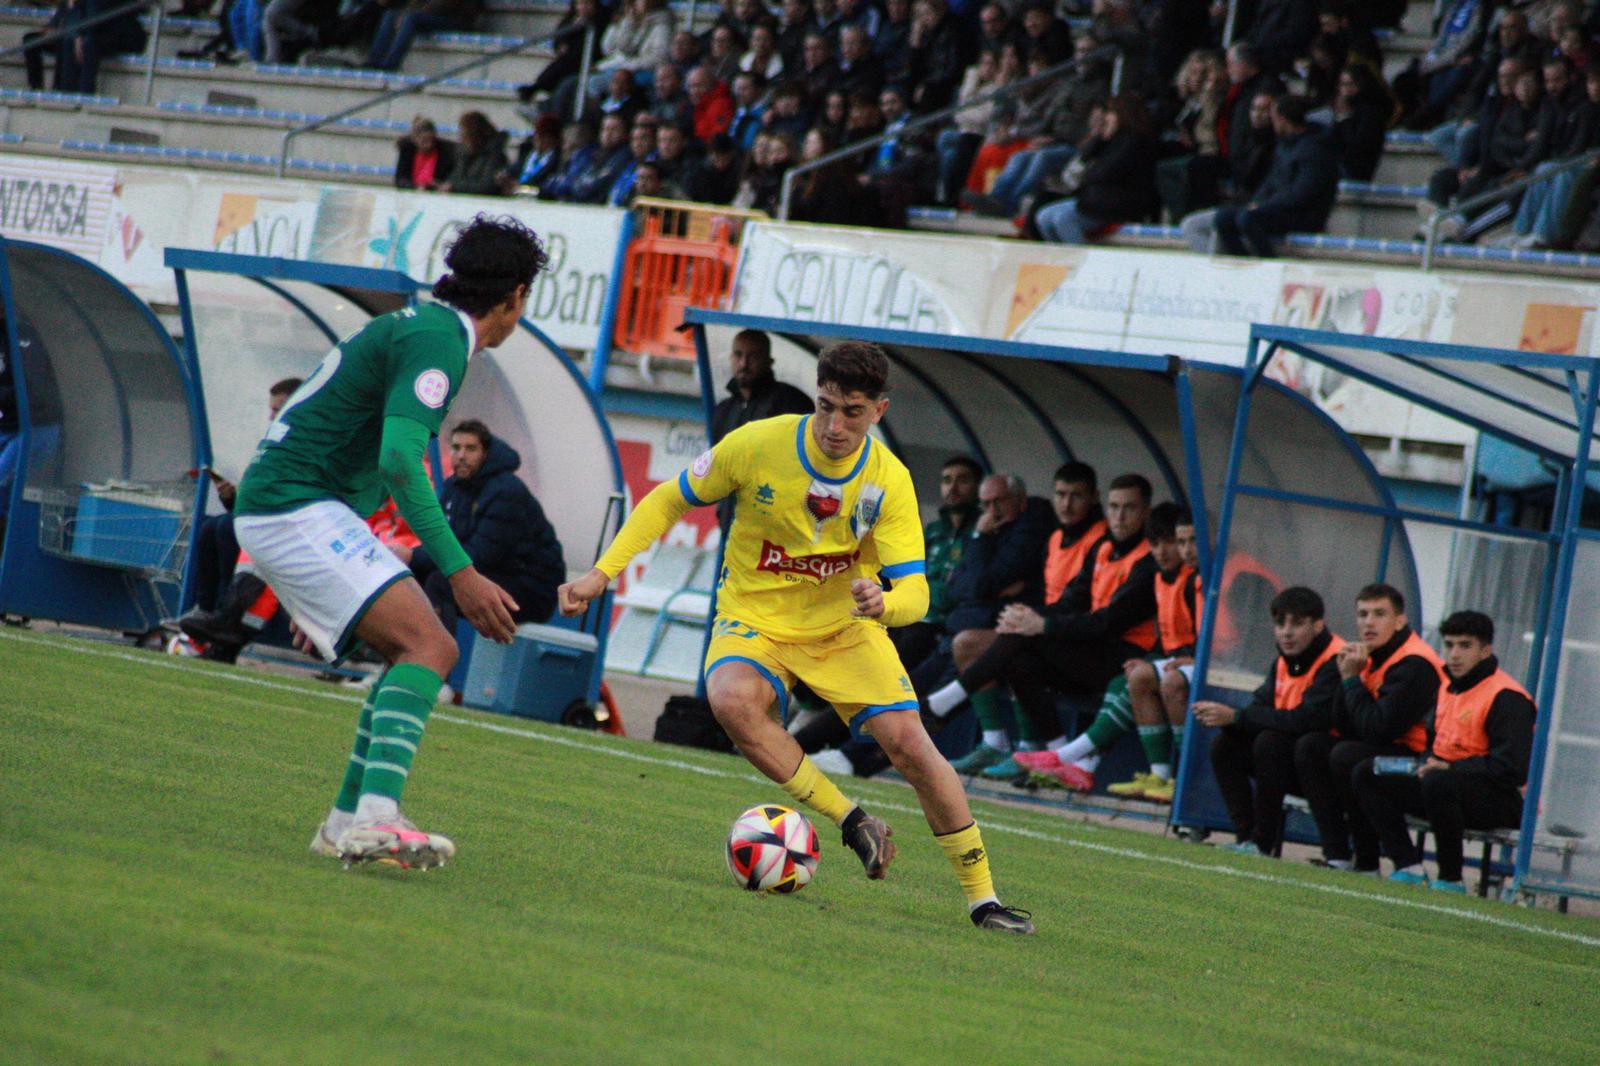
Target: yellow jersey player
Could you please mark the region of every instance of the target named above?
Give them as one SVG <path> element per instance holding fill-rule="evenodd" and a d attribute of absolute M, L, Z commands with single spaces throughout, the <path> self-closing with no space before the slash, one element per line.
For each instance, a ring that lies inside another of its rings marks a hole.
<path fill-rule="evenodd" d="M 641 501 L 595 569 L 559 590 L 562 613 L 577 614 L 640 552 L 669 530 L 689 509 L 733 497 L 736 513 L 726 540 L 714 628 L 705 667 L 708 696 L 715 716 L 749 761 L 796 800 L 835 822 L 873 880 L 883 878 L 896 853 L 889 826 L 848 799 L 810 760 L 772 714 L 774 704 L 786 714 L 790 686 L 802 679 L 858 732 L 870 733 L 915 790 L 938 842 L 953 866 L 977 927 L 1032 934 L 1030 914 L 1003 906 L 995 895 L 986 851 L 958 777 L 932 743 L 920 722 L 917 699 L 885 628 L 922 619 L 928 604 L 920 515 L 906 466 L 867 433 L 887 409 L 888 358 L 877 345 L 841 341 L 820 353 L 815 414 L 773 417 L 739 428 Z"/>

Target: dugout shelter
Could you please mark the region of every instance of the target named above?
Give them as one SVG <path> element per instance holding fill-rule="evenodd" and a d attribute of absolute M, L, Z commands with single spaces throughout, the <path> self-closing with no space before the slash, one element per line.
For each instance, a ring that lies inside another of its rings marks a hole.
<path fill-rule="evenodd" d="M 274 381 L 308 375 L 336 343 L 377 316 L 414 303 L 429 286 L 398 271 L 188 249 L 168 249 L 165 262 L 175 272 L 187 345 L 204 401 L 201 430 L 208 461 L 231 480 L 239 477 L 265 427 L 267 391 Z M 603 538 L 617 520 L 623 487 L 620 459 L 611 431 L 596 398 L 567 354 L 536 326 L 525 319 L 501 347 L 476 354 L 448 424 L 476 417 L 522 455 L 518 475 L 542 505 L 560 540 L 569 572 L 587 571 Z M 589 686 L 589 703 L 598 699 L 610 601 L 592 608 L 580 624 L 600 641 Z M 434 470 L 448 472 L 447 457 L 434 441 L 431 451 Z M 550 624 L 576 624 L 556 617 Z M 463 642 L 463 665 L 470 650 Z"/>
<path fill-rule="evenodd" d="M 190 529 L 203 503 L 204 419 L 195 369 L 150 309 L 112 276 L 78 255 L 39 244 L 0 239 L 0 292 L 4 316 L 4 358 L 11 366 L 19 425 L 16 474 L 5 502 L 3 547 L 0 551 L 0 613 L 142 633 L 153 628 L 178 605 Z"/>
<path fill-rule="evenodd" d="M 1534 695 L 1539 708 L 1523 823 L 1517 835 L 1510 890 L 1600 896 L 1600 779 L 1593 756 L 1600 743 L 1600 616 L 1587 607 L 1600 600 L 1600 531 L 1580 528 L 1581 506 L 1593 448 L 1600 365 L 1594 358 L 1379 338 L 1261 324 L 1252 328 L 1219 503 L 1216 543 L 1208 577 L 1241 554 L 1260 559 L 1324 594 L 1330 628 L 1348 633 L 1356 590 L 1370 581 L 1387 580 L 1406 592 L 1412 624 L 1460 609 L 1480 609 L 1494 618 L 1500 663 Z M 1293 353 L 1446 416 L 1532 454 L 1558 474 L 1557 493 L 1548 528 L 1541 530 L 1490 524 L 1468 516 L 1448 517 L 1360 499 L 1327 473 L 1326 457 L 1295 442 L 1296 461 L 1262 469 L 1251 456 L 1265 422 L 1259 400 L 1271 393 L 1264 375 L 1278 353 Z M 1237 678 L 1260 674 L 1270 659 L 1270 622 L 1260 611 L 1241 619 L 1241 640 L 1223 645 L 1216 622 L 1224 608 L 1209 580 L 1197 664 L 1197 696 L 1238 699 Z M 1179 774 L 1174 823 L 1217 826 L 1202 731 L 1192 725 Z M 1444 589 L 1444 604 L 1424 606 L 1396 576 L 1397 551 L 1426 537 L 1433 546 L 1422 565 L 1440 568 L 1430 587 Z"/>
<path fill-rule="evenodd" d="M 971 454 L 987 471 L 1020 474 L 1033 495 L 1048 495 L 1056 467 L 1075 458 L 1095 466 L 1103 485 L 1120 472 L 1138 472 L 1150 479 L 1157 500 L 1172 499 L 1188 504 L 1196 517 L 1203 565 L 1207 565 L 1233 446 L 1232 427 L 1246 373 L 1240 368 L 1165 356 L 1056 347 L 977 337 L 944 335 L 689 309 L 685 320 L 693 327 L 707 426 L 720 383 L 712 376 L 710 330 L 722 344 L 736 329 L 759 329 L 813 354 L 837 339 L 867 340 L 883 345 L 892 360 L 890 406 L 880 426 L 882 437 L 912 473 L 926 520 L 935 516 L 940 467 L 952 454 Z M 1258 374 L 1251 382 L 1257 412 L 1237 449 L 1239 464 L 1269 484 L 1306 488 L 1334 480 L 1348 498 L 1366 507 L 1392 509 L 1396 503 L 1358 443 L 1306 398 Z M 1225 559 L 1218 626 L 1231 646 L 1247 636 L 1238 620 L 1265 616 L 1267 604 L 1279 589 L 1294 582 L 1291 567 L 1237 551 Z M 1407 540 L 1398 537 L 1386 559 L 1386 575 L 1410 597 L 1417 596 L 1418 578 Z M 1225 810 L 1208 773 L 1194 776 L 1194 806 L 1224 824 Z M 1128 745 L 1125 766 L 1110 760 L 1099 777 L 1108 782 L 1130 774 L 1139 755 Z M 1231 675 L 1232 684 L 1244 685 L 1246 674 Z"/>

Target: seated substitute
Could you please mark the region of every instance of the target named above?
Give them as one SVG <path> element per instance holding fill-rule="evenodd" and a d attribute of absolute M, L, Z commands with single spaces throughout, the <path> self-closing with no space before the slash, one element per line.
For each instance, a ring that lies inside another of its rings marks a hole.
<path fill-rule="evenodd" d="M 1493 649 L 1494 624 L 1487 614 L 1462 610 L 1445 619 L 1440 628 L 1448 682 L 1438 697 L 1426 757 L 1409 772 L 1393 773 L 1378 759 L 1366 759 L 1354 769 L 1354 788 L 1362 808 L 1396 867 L 1388 880 L 1421 885 L 1430 884 L 1422 863 L 1423 856 L 1407 830 L 1406 814 L 1426 817 L 1435 837 L 1437 872 L 1432 889 L 1463 894 L 1463 831 L 1519 827 L 1523 811 L 1522 785 L 1526 782 L 1537 710 L 1527 691 L 1499 665 Z"/>
<path fill-rule="evenodd" d="M 1281 591 L 1270 604 L 1277 654 L 1265 680 L 1242 710 L 1216 701 L 1197 701 L 1193 709 L 1197 722 L 1220 729 L 1213 737 L 1209 759 L 1237 839 L 1224 850 L 1272 856 L 1278 851 L 1283 819 L 1282 803 L 1286 794 L 1303 794 L 1295 769 L 1296 740 L 1308 733 L 1326 734 L 1331 727 L 1334 705 L 1341 681 L 1336 658 L 1346 642 L 1326 628 L 1324 601 L 1314 590 L 1299 585 Z"/>
<path fill-rule="evenodd" d="M 1153 769 L 1118 788 L 1118 796 L 1142 797 L 1147 790 L 1155 794 L 1149 798 L 1171 802 L 1172 731 L 1160 702 L 1159 681 L 1149 658 L 1132 656 L 1123 662 L 1121 674 L 1110 681 L 1095 719 L 1081 736 L 1036 753 L 1019 753 L 1016 760 L 1044 784 L 1088 792 L 1094 788 L 1094 772 L 1102 756 L 1136 725 L 1131 696 L 1132 678 L 1139 677 L 1143 701 L 1155 704 L 1152 715 L 1160 724 L 1140 731 Z M 1146 541 L 1155 567 L 1156 627 L 1158 646 L 1162 649 L 1155 659 L 1164 666 L 1179 655 L 1191 660 L 1194 645 L 1196 577 L 1192 567 L 1185 563 L 1178 539 L 1179 524 L 1183 522 L 1193 540 L 1192 516 L 1177 504 L 1168 501 L 1152 509 L 1146 523 Z"/>
<path fill-rule="evenodd" d="M 1082 568 L 1057 601 L 1041 611 L 1022 603 L 1009 606 L 1000 615 L 996 640 L 954 682 L 928 697 L 928 706 L 934 714 L 946 714 L 970 693 L 1002 679 L 1009 683 L 1023 714 L 1036 721 L 1049 721 L 1056 715 L 1056 691 L 1087 695 L 1101 693 L 1129 659 L 1144 655 L 1156 645 L 1154 576 L 1158 570 L 1143 530 L 1150 510 L 1151 485 L 1141 474 L 1118 475 L 1109 485 L 1105 508 L 1108 533 L 1093 546 Z"/>
<path fill-rule="evenodd" d="M 1426 722 L 1432 715 L 1445 674 L 1438 654 L 1408 626 L 1403 595 L 1389 584 L 1370 584 L 1358 591 L 1356 607 L 1357 641 L 1347 644 L 1337 655 L 1341 683 L 1333 708 L 1332 732 L 1307 732 L 1295 743 L 1295 771 L 1318 828 L 1325 865 L 1376 875 L 1379 863 L 1379 838 L 1358 804 L 1353 788 L 1355 766 L 1375 756 L 1415 756 L 1427 750 Z"/>
<path fill-rule="evenodd" d="M 1052 503 L 1057 526 L 1046 541 L 1043 565 L 1044 605 L 1057 603 L 1068 584 L 1080 573 L 1090 549 L 1106 534 L 1107 528 L 1099 497 L 1096 471 L 1089 465 L 1074 461 L 1062 465 L 1054 474 Z M 997 683 L 972 694 L 971 701 L 981 722 L 994 722 L 999 730 L 953 764 L 960 773 L 974 773 L 991 780 L 1017 780 L 1028 772 L 1010 754 L 1010 742 L 1003 726 L 1011 719 L 1013 706 L 1008 688 Z M 1068 739 L 1060 731 L 1059 717 L 1053 710 L 1042 721 L 1022 716 L 1019 725 L 1021 751 L 1038 751 Z M 955 636 L 952 649 L 956 669 L 972 665 L 998 638 L 992 622 L 985 627 L 965 629 Z"/>
<path fill-rule="evenodd" d="M 509 593 L 519 606 L 511 615 L 515 623 L 544 622 L 556 611 L 556 591 L 567 575 L 561 545 L 536 498 L 516 474 L 522 459 L 516 450 L 493 435 L 483 422 L 470 419 L 459 422 L 450 433 L 450 445 L 453 473 L 443 482 L 440 501 L 452 532 L 477 570 Z M 459 615 L 449 581 L 424 546 L 412 552 L 391 548 L 408 564 L 448 631 L 454 634 Z"/>

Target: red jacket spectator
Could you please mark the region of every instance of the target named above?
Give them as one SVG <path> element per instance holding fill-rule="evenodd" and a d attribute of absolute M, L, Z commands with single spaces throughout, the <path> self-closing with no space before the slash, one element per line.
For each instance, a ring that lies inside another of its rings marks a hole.
<path fill-rule="evenodd" d="M 687 81 L 687 93 L 693 108 L 693 130 L 695 138 L 702 143 L 709 142 L 710 138 L 729 129 L 735 109 L 734 102 L 726 84 L 718 80 L 705 67 L 699 67 L 690 72 Z"/>

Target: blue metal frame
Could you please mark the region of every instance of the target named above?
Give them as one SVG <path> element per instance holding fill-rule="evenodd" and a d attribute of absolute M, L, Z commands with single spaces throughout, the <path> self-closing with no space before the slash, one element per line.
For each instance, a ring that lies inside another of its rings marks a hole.
<path fill-rule="evenodd" d="M 614 346 L 615 329 L 624 279 L 623 275 L 627 250 L 632 240 L 636 224 L 634 212 L 630 210 L 623 213 L 619 235 L 613 258 L 611 277 L 602 306 L 598 327 L 599 333 L 591 356 L 588 382 L 590 391 L 598 395 L 604 390 L 606 372 Z"/>
<path fill-rule="evenodd" d="M 1203 574 L 1208 573 L 1213 552 L 1210 539 L 1210 525 L 1198 439 L 1198 429 L 1193 408 L 1193 395 L 1189 368 L 1181 363 L 1173 377 L 1178 405 L 1180 429 L 1184 445 L 1186 478 L 1189 486 L 1190 508 L 1194 525 L 1200 563 L 1199 571 Z"/>

